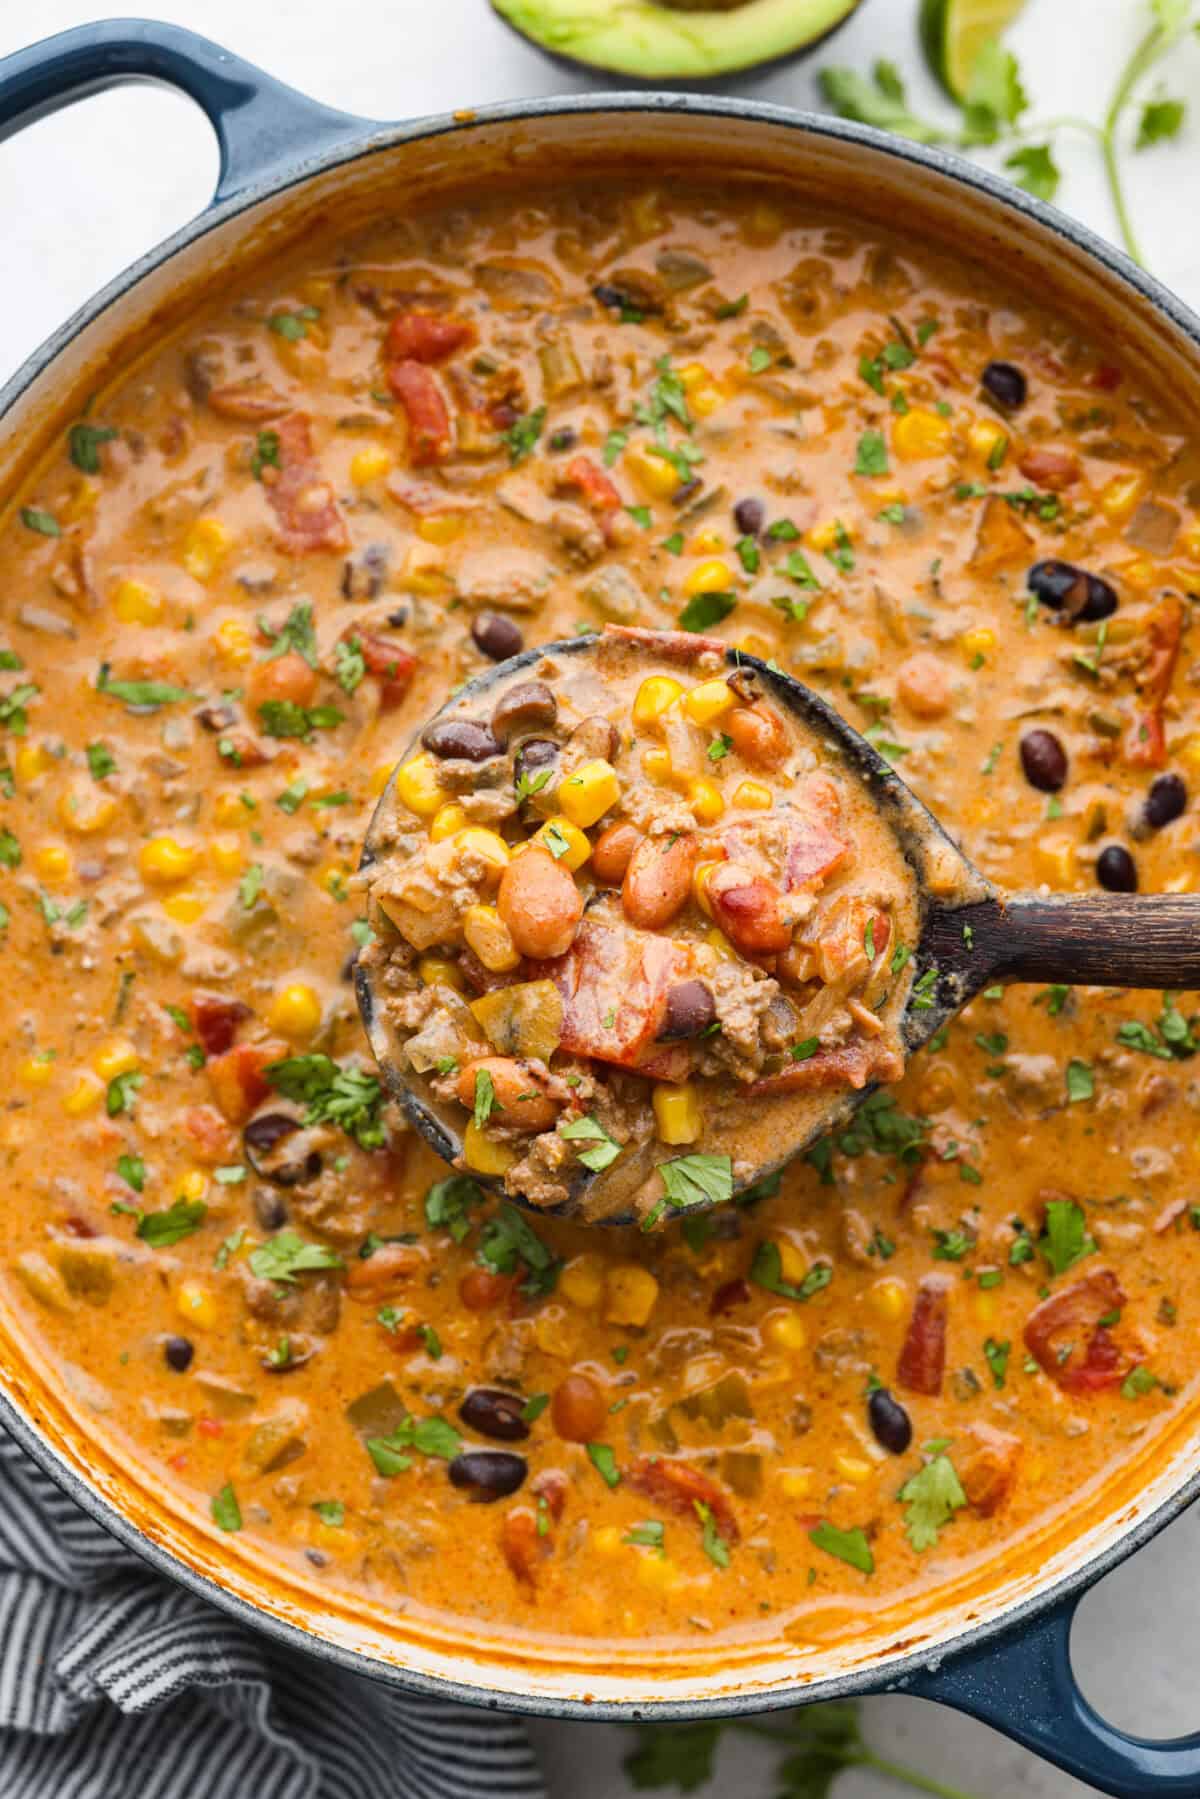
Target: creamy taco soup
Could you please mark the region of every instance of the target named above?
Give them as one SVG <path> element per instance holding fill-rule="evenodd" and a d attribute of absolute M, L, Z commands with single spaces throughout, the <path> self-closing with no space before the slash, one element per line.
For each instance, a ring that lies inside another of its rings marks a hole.
<path fill-rule="evenodd" d="M 461 683 L 523 650 L 615 624 L 708 637 L 799 675 L 867 735 L 1002 888 L 1190 890 L 1198 879 L 1193 800 L 1200 762 L 1190 590 L 1200 583 L 1200 461 L 1182 420 L 1120 358 L 982 269 L 756 188 L 609 185 L 486 201 L 300 249 L 227 293 L 96 394 L 12 501 L 2 526 L 0 831 L 6 958 L 3 1302 L 67 1396 L 83 1433 L 202 1526 L 233 1562 L 250 1555 L 294 1588 L 519 1647 L 826 1644 L 1033 1566 L 1191 1401 L 1199 1243 L 1195 996 L 993 987 L 804 1160 L 710 1215 L 687 1217 L 715 1159 L 704 1131 L 736 1092 L 876 1035 L 876 989 L 909 981 L 904 892 L 866 893 L 885 923 L 846 939 L 864 983 L 818 1019 L 822 940 L 801 930 L 867 862 L 789 879 L 789 819 L 840 836 L 796 750 L 771 766 L 761 694 L 701 691 L 729 667 L 650 668 L 677 711 L 665 722 L 629 671 L 583 700 L 555 665 L 497 760 L 409 746 Z M 547 1015 L 518 990 L 548 983 L 562 1024 L 581 929 L 620 973 L 631 930 L 685 943 L 673 1024 L 605 1025 L 514 1086 Z M 637 1154 L 673 1201 L 620 1230 L 527 1214 L 475 1181 L 525 1152 L 504 1113 L 535 1087 L 548 1193 L 567 1122 L 571 1163 Z M 460 1167 L 438 1163 L 386 1100 L 354 1004 L 357 956 L 396 965 L 398 1022 L 472 1135 Z M 397 832 L 427 868 L 463 830 L 479 831 L 454 928 L 418 941 L 356 870 L 367 822 L 396 765 Z M 662 923 L 625 898 L 640 844 L 681 834 L 727 853 L 689 858 L 684 907 Z M 763 854 L 791 933 L 752 942 L 711 869 Z M 523 867 L 571 894 L 572 942 L 534 941 L 499 884 Z M 562 782 L 535 780 L 590 720 Z"/>

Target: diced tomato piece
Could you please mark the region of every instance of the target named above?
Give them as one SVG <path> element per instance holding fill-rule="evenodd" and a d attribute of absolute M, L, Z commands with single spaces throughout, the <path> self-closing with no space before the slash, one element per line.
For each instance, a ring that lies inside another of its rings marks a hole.
<path fill-rule="evenodd" d="M 939 1275 L 928 1275 L 920 1281 L 912 1314 L 898 1363 L 898 1381 L 906 1390 L 930 1396 L 940 1395 L 945 1372 L 949 1279 Z"/>
<path fill-rule="evenodd" d="M 228 1121 L 235 1124 L 244 1122 L 272 1091 L 264 1072 L 267 1066 L 287 1056 L 288 1046 L 278 1042 L 239 1045 L 207 1062 L 206 1070 L 217 1105 Z"/>
<path fill-rule="evenodd" d="M 730 1498 L 718 1483 L 688 1462 L 649 1455 L 637 1457 L 626 1473 L 627 1484 L 678 1515 L 695 1517 L 697 1503 L 707 1506 L 722 1537 L 731 1544 L 739 1541 L 740 1531 Z"/>
<path fill-rule="evenodd" d="M 497 1309 L 511 1301 L 516 1293 L 517 1284 L 516 1277 L 498 1274 L 482 1268 L 473 1268 L 466 1271 L 460 1278 L 458 1285 L 459 1298 L 467 1310 L 476 1312 Z"/>
<path fill-rule="evenodd" d="M 747 955 L 775 955 L 788 948 L 792 940 L 793 928 L 781 904 L 782 897 L 775 883 L 747 871 L 745 865 L 723 864 L 708 880 L 707 893 L 715 921 L 740 951 Z"/>
<path fill-rule="evenodd" d="M 355 1299 L 375 1301 L 400 1289 L 426 1267 L 427 1259 L 419 1246 L 385 1242 L 368 1257 L 355 1257 L 347 1265 L 344 1283 L 347 1296 Z"/>
<path fill-rule="evenodd" d="M 197 1419 L 197 1430 L 199 1434 L 212 1439 L 220 1439 L 225 1433 L 225 1425 L 222 1420 L 202 1413 Z"/>
<path fill-rule="evenodd" d="M 552 978 L 563 997 L 561 1048 L 568 1053 L 589 1056 L 662 1079 L 684 1079 L 691 1062 L 686 1046 L 654 1045 L 666 1013 L 667 990 L 690 971 L 692 961 L 685 947 L 654 934 L 583 919 L 570 950 L 563 957 L 533 966 L 529 979 Z"/>
<path fill-rule="evenodd" d="M 191 1013 L 196 1034 L 207 1057 L 221 1055 L 232 1046 L 241 1023 L 252 1015 L 251 1009 L 245 1002 L 217 994 L 201 992 L 192 996 Z"/>
<path fill-rule="evenodd" d="M 992 1517 L 1007 1501 L 1014 1486 L 1023 1447 L 1020 1439 L 1014 1435 L 981 1423 L 971 1426 L 966 1434 L 967 1446 L 962 1454 L 956 1458 L 959 1476 L 970 1506 L 982 1517 Z"/>
<path fill-rule="evenodd" d="M 762 1077 L 749 1086 L 748 1093 L 755 1096 L 847 1086 L 859 1091 L 871 1080 L 888 1082 L 898 1080 L 903 1072 L 903 1057 L 876 1038 L 822 1051 L 775 1074 Z"/>
<path fill-rule="evenodd" d="M 849 852 L 849 845 L 818 825 L 805 825 L 796 831 L 789 844 L 785 866 L 786 888 L 792 892 L 820 885 L 845 859 Z"/>
<path fill-rule="evenodd" d="M 262 478 L 269 501 L 279 519 L 279 536 L 284 548 L 293 554 L 319 550 L 342 551 L 349 546 L 349 535 L 331 486 L 324 478 L 314 452 L 309 420 L 306 414 L 295 411 L 279 422 L 277 433 L 279 441 L 279 468 L 263 467 Z"/>
<path fill-rule="evenodd" d="M 567 1476 L 559 1469 L 547 1469 L 536 1475 L 530 1483 L 530 1492 L 545 1508 L 554 1522 L 560 1521 L 564 1513 L 569 1487 Z"/>
<path fill-rule="evenodd" d="M 1146 655 L 1137 679 L 1140 691 L 1149 706 L 1133 720 L 1122 744 L 1123 759 L 1131 766 L 1162 767 L 1167 759 L 1163 708 L 1172 684 L 1180 647 L 1184 618 L 1183 601 L 1176 595 L 1167 595 L 1152 611 L 1146 623 Z"/>
<path fill-rule="evenodd" d="M 358 642 L 367 671 L 380 681 L 380 701 L 382 709 L 388 710 L 400 705 L 406 696 L 418 663 L 417 657 L 396 641 L 386 636 L 350 633 Z"/>
<path fill-rule="evenodd" d="M 1097 1391 L 1121 1384 L 1135 1362 L 1125 1355 L 1101 1320 L 1121 1311 L 1127 1299 L 1116 1276 L 1107 1269 L 1098 1269 L 1041 1303 L 1025 1322 L 1024 1343 L 1045 1373 L 1064 1391 L 1076 1394 Z M 1069 1351 L 1064 1360 L 1060 1360 L 1060 1351 Z"/>
<path fill-rule="evenodd" d="M 507 1564 L 519 1583 L 531 1591 L 535 1588 L 540 1563 L 549 1555 L 551 1548 L 549 1537 L 539 1535 L 536 1514 L 527 1507 L 518 1507 L 505 1514 L 500 1528 L 499 1537 L 501 1550 Z"/>
<path fill-rule="evenodd" d="M 391 319 L 386 338 L 385 353 L 389 359 L 400 361 L 410 360 L 423 364 L 434 363 L 475 341 L 475 326 L 467 320 L 420 310 L 400 312 Z"/>
<path fill-rule="evenodd" d="M 589 508 L 599 514 L 619 511 L 622 503 L 619 491 L 606 473 L 586 456 L 575 456 L 566 464 L 560 485 L 578 490 Z"/>
<path fill-rule="evenodd" d="M 1098 390 L 1108 392 L 1115 391 L 1121 384 L 1124 372 L 1114 364 L 1100 363 L 1089 379 L 1088 385 Z"/>
<path fill-rule="evenodd" d="M 721 1284 L 715 1289 L 710 1299 L 708 1311 L 710 1316 L 721 1316 L 742 1304 L 748 1303 L 752 1296 L 748 1282 L 741 1278 L 736 1278 Z"/>
<path fill-rule="evenodd" d="M 207 404 L 218 416 L 244 423 L 264 423 L 286 411 L 288 400 L 261 378 L 250 378 L 244 381 L 227 384 L 211 389 L 207 396 Z"/>
<path fill-rule="evenodd" d="M 228 1165 L 236 1160 L 236 1138 L 227 1121 L 214 1107 L 202 1106 L 188 1109 L 184 1116 L 183 1125 L 185 1133 L 194 1145 L 196 1159 L 209 1166 Z"/>
<path fill-rule="evenodd" d="M 392 392 L 404 408 L 408 420 L 410 461 L 414 467 L 429 466 L 445 460 L 451 449 L 451 426 L 446 405 L 436 381 L 428 368 L 418 361 L 410 359 L 388 363 L 387 378 Z"/>

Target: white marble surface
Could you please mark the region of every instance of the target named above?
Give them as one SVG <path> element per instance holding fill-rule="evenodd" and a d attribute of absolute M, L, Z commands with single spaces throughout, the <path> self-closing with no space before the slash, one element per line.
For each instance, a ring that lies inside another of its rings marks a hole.
<path fill-rule="evenodd" d="M 125 89 L 44 121 L 0 148 L 0 200 L 6 277 L 0 295 L 0 377 L 8 371 L 97 286 L 203 205 L 215 181 L 216 151 L 203 116 L 172 93 Z M 483 0 L 288 0 L 206 0 L 204 5 L 147 0 L 146 11 L 193 26 L 331 105 L 383 119 L 588 85 L 528 49 L 494 19 Z M 1076 1664 L 1089 1694 L 1114 1722 L 1160 1736 L 1200 1726 L 1194 1671 L 1200 1660 L 1200 1512 L 1186 1516 L 1085 1601 L 1075 1635 Z M 1022 55 L 1035 116 L 1098 115 L 1116 70 L 1145 24 L 1143 0 L 1031 0 L 1011 40 Z M 1069 1799 L 1090 1791 L 968 1720 L 921 1702 L 897 1698 L 869 1702 L 868 1731 L 878 1748 L 987 1799 Z M 1200 235 L 1194 223 L 1200 134 L 1200 40 L 1193 39 L 1172 59 L 1171 92 L 1190 95 L 1194 117 L 1178 145 L 1135 159 L 1129 193 L 1147 256 L 1161 277 L 1200 307 Z M 617 1726 L 536 1725 L 553 1799 L 617 1799 L 628 1791 L 620 1768 L 628 1737 Z M 871 0 L 818 58 L 866 66 L 878 55 L 892 56 L 909 75 L 915 104 L 935 109 L 939 102 L 922 70 L 911 35 L 916 0 Z M 0 9 L 0 54 L 102 13 L 82 0 L 5 0 Z M 1103 233 L 1114 228 L 1096 156 L 1081 139 L 1063 143 L 1064 204 Z M 757 1746 L 734 1741 L 725 1746 L 708 1799 L 768 1799 L 769 1763 Z M 738 91 L 787 104 L 810 106 L 817 100 L 811 65 L 796 63 L 738 83 Z M 835 1799 L 882 1799 L 897 1788 L 853 1771 L 841 1777 Z"/>

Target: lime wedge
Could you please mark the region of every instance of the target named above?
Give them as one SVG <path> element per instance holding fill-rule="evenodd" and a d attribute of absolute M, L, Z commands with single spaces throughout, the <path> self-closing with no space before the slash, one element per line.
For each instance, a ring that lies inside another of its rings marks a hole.
<path fill-rule="evenodd" d="M 984 43 L 1001 36 L 1022 9 L 1024 0 L 922 0 L 919 17 L 919 34 L 925 57 L 933 73 L 954 99 L 960 102 L 965 98 L 976 59 Z"/>

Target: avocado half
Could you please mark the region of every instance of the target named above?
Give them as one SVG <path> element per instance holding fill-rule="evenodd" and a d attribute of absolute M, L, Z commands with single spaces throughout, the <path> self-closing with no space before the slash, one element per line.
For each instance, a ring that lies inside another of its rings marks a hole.
<path fill-rule="evenodd" d="M 548 52 L 580 64 L 648 81 L 715 78 L 805 51 L 842 23 L 856 8 L 861 0 L 490 0 L 496 12 L 525 37 Z"/>

